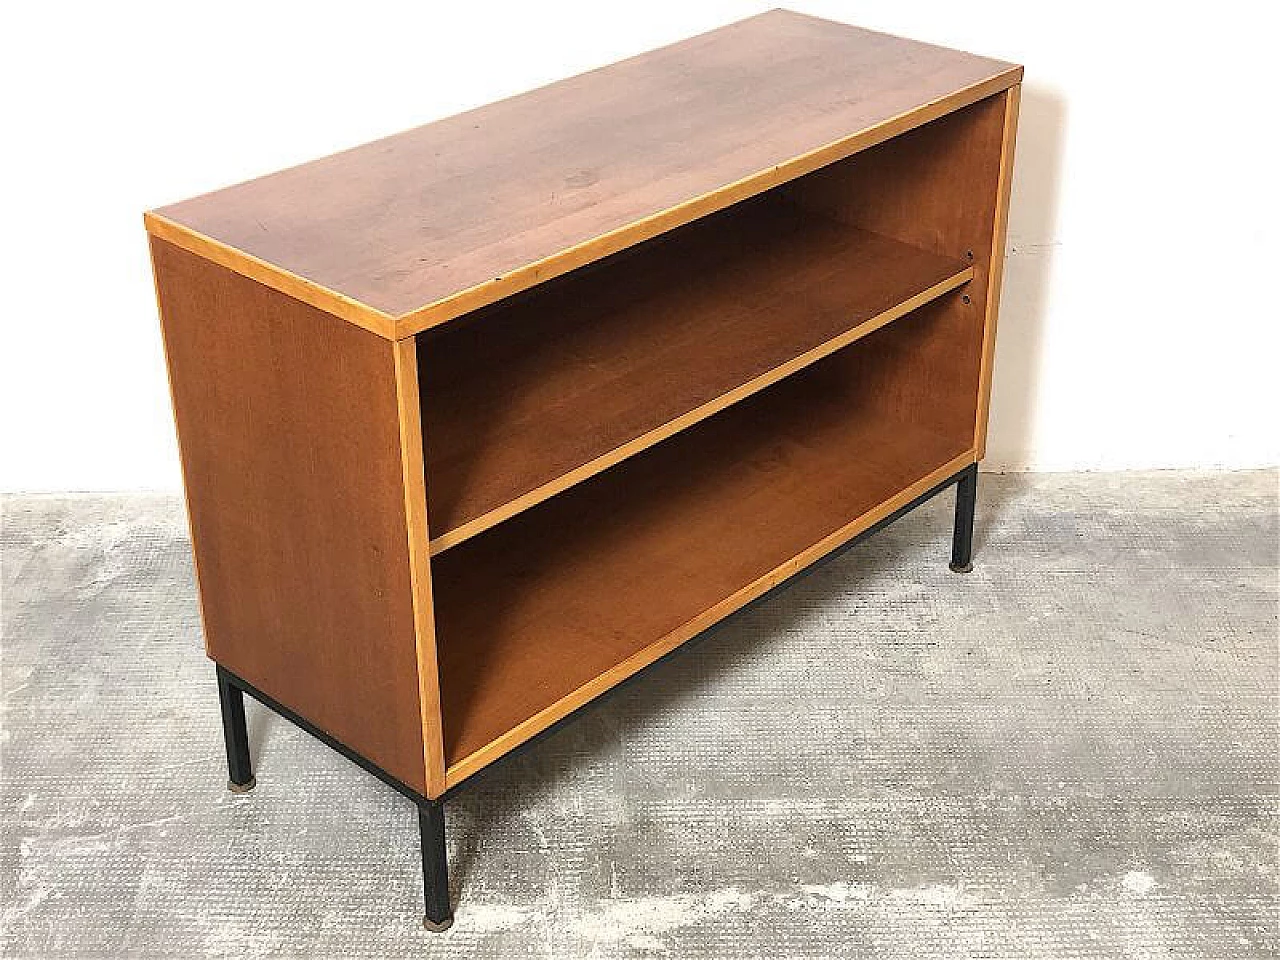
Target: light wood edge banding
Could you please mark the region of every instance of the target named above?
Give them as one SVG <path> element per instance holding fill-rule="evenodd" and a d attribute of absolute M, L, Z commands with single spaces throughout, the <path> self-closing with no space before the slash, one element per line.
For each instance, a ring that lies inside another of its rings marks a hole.
<path fill-rule="evenodd" d="M 996 206 L 996 215 L 989 271 L 983 347 L 979 384 L 979 400 L 975 432 L 975 446 L 978 461 L 985 457 L 988 426 L 995 344 L 1005 256 L 1009 207 L 1017 125 L 1020 103 L 1020 83 L 1006 90 L 1006 103 Z"/>
<path fill-rule="evenodd" d="M 251 279 L 387 339 L 395 339 L 395 318 L 389 315 L 205 235 L 153 211 L 144 212 L 144 224 L 148 233 Z"/>
<path fill-rule="evenodd" d="M 967 267 L 954 275 L 827 341 L 662 425 L 492 510 L 433 539 L 430 544 L 431 555 L 435 556 L 483 532 L 652 446 L 830 355 L 971 280 L 974 274 L 973 267 Z"/>
<path fill-rule="evenodd" d="M 426 796 L 437 798 L 445 789 L 442 719 L 429 554 L 427 546 L 429 542 L 416 344 L 416 339 L 392 343 L 400 435 L 406 518 L 424 756 Z"/>
<path fill-rule="evenodd" d="M 627 659 L 447 768 L 446 787 L 451 788 L 666 654 L 878 522 L 943 480 L 976 461 L 976 451 L 971 449 L 953 459 L 765 575 L 721 601 L 672 632 L 637 652 Z"/>

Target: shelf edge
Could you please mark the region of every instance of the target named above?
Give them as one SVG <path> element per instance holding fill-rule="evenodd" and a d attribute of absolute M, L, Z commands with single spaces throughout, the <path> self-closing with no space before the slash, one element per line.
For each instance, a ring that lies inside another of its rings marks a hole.
<path fill-rule="evenodd" d="M 969 266 L 900 303 L 868 319 L 837 336 L 751 379 L 729 391 L 633 439 L 514 499 L 430 540 L 429 554 L 436 556 L 551 498 L 790 376 L 936 299 L 962 286 L 974 277 L 974 268 Z"/>
<path fill-rule="evenodd" d="M 916 498 L 977 460 L 976 448 L 970 448 L 780 565 L 598 676 L 446 768 L 445 779 L 446 789 L 451 789 L 530 739 L 744 606 L 884 519 Z"/>

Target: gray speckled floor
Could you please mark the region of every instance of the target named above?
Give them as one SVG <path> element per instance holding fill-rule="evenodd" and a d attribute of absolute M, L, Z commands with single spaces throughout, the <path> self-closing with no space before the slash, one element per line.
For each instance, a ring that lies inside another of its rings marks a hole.
<path fill-rule="evenodd" d="M 448 807 L 458 922 L 447 935 L 423 933 L 414 813 L 408 801 L 253 703 L 248 715 L 260 786 L 246 797 L 227 794 L 211 665 L 204 661 L 181 505 L 172 496 L 11 497 L 4 501 L 0 945 L 9 957 L 865 957 L 911 958 L 1274 957 L 1280 948 L 1277 863 L 1278 787 L 1277 473 L 982 477 L 976 571 L 965 578 L 947 572 L 948 494 L 705 638 L 519 757 L 481 776 Z"/>

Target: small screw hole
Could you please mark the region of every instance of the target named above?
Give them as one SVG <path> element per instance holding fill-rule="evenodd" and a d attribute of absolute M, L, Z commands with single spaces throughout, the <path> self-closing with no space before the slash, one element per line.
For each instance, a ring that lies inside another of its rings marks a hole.
<path fill-rule="evenodd" d="M 964 304 L 971 304 L 971 297 L 968 295 L 964 295 L 962 299 Z"/>
<path fill-rule="evenodd" d="M 974 255 L 971 249 L 966 252 L 966 256 L 968 260 L 974 260 Z"/>

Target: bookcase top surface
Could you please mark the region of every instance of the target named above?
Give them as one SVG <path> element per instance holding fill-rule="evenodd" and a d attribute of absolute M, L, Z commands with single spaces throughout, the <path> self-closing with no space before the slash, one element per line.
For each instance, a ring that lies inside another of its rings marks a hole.
<path fill-rule="evenodd" d="M 1018 83 L 1023 71 L 1014 65 L 777 9 L 569 79 L 315 161 L 150 212 L 145 219 L 149 232 L 392 339 L 408 336 L 741 200 Z"/>

